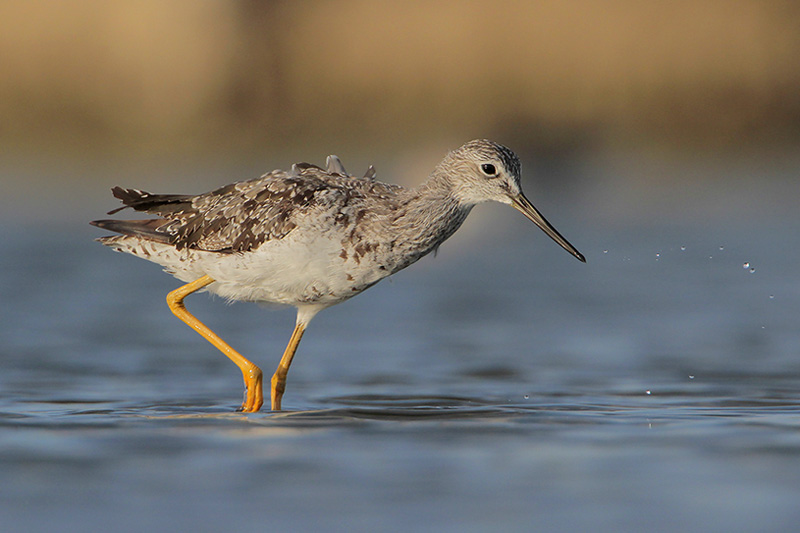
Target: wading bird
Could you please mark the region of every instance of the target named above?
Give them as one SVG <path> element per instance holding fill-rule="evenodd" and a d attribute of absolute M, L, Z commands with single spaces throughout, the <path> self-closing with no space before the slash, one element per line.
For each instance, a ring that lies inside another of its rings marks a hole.
<path fill-rule="evenodd" d="M 247 391 L 240 411 L 257 412 L 263 404 L 262 371 L 187 311 L 183 302 L 188 295 L 202 289 L 229 299 L 290 305 L 297 308 L 296 326 L 271 382 L 271 409 L 280 410 L 288 371 L 298 345 L 311 319 L 321 310 L 351 298 L 436 249 L 459 228 L 475 204 L 494 200 L 515 207 L 572 255 L 585 263 L 584 257 L 554 229 L 523 195 L 520 185 L 520 161 L 507 147 L 487 140 L 474 140 L 447 154 L 423 184 L 411 189 L 376 181 L 372 166 L 361 179 L 348 174 L 336 156 L 329 156 L 326 169 L 305 163 L 294 164 L 290 171 L 276 170 L 256 179 L 234 183 L 201 195 L 152 194 L 136 189 L 113 188 L 113 193 L 124 205 L 109 215 L 127 207 L 159 217 L 145 220 L 96 220 L 92 224 L 119 234 L 99 238 L 100 243 L 159 264 L 185 284 L 167 295 L 171 311 L 230 358 L 242 370 Z"/>

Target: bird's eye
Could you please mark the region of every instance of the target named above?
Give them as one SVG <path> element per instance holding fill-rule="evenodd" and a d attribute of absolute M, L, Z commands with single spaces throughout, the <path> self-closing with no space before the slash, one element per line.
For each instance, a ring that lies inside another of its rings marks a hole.
<path fill-rule="evenodd" d="M 481 165 L 481 171 L 488 176 L 495 176 L 497 173 L 496 167 L 492 164 L 486 163 Z"/>

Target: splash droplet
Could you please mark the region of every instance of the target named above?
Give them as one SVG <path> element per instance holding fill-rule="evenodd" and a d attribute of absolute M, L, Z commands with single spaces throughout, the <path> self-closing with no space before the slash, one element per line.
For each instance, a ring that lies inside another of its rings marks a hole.
<path fill-rule="evenodd" d="M 694 375 L 690 375 L 688 376 L 690 380 L 692 380 L 696 377 Z"/>
<path fill-rule="evenodd" d="M 606 254 L 608 253 L 608 250 L 604 250 L 603 253 Z"/>
<path fill-rule="evenodd" d="M 769 299 L 774 299 L 774 295 L 769 295 Z"/>
<path fill-rule="evenodd" d="M 722 251 L 724 250 L 724 246 L 719 246 L 719 250 Z"/>
<path fill-rule="evenodd" d="M 651 395 L 651 391 L 649 390 L 647 390 L 646 393 L 647 395 Z"/>
<path fill-rule="evenodd" d="M 686 250 L 686 246 L 684 245 L 683 244 L 680 248 L 681 251 L 685 251 Z"/>
<path fill-rule="evenodd" d="M 750 268 L 750 264 L 749 262 L 745 262 L 744 264 L 743 262 L 743 268 L 746 269 Z"/>
<path fill-rule="evenodd" d="M 524 397 L 524 399 L 527 399 L 525 400 L 529 399 L 529 395 L 527 394 L 525 394 Z"/>
<path fill-rule="evenodd" d="M 750 272 L 751 274 L 755 272 L 757 270 L 754 268 L 750 268 L 749 270 L 749 274 Z"/>

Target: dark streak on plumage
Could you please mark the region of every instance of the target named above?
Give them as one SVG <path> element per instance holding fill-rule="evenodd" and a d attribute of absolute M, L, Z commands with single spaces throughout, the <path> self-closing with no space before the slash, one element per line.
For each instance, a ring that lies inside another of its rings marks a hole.
<path fill-rule="evenodd" d="M 323 171 L 323 169 L 317 165 L 305 162 L 300 162 L 302 163 L 297 163 L 294 165 L 298 170 L 302 171 L 310 169 L 314 169 L 316 170 Z"/>
<path fill-rule="evenodd" d="M 238 253 L 255 249 L 265 242 L 284 237 L 297 227 L 297 222 L 304 212 L 317 206 L 322 202 L 335 203 L 339 210 L 334 215 L 335 223 L 347 227 L 352 219 L 343 210 L 355 200 L 363 200 L 367 195 L 390 197 L 401 188 L 373 181 L 374 169 L 370 168 L 365 179 L 328 172 L 311 163 L 298 163 L 293 166 L 292 173 L 276 170 L 257 179 L 230 184 L 197 196 L 185 195 L 153 194 L 136 189 L 113 188 L 112 192 L 124 205 L 108 213 L 114 214 L 127 207 L 161 217 L 156 219 L 132 221 L 108 220 L 93 221 L 94 225 L 120 233 L 175 246 L 176 250 L 193 249 L 223 253 Z M 366 210 L 360 207 L 353 218 L 357 225 L 366 215 Z M 356 238 L 355 224 L 350 234 L 351 241 Z M 342 258 L 347 260 L 348 254 L 343 248 Z"/>

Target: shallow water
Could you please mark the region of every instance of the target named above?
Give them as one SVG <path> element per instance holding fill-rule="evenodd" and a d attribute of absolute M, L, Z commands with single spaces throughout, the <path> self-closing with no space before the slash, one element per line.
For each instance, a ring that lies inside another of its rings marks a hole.
<path fill-rule="evenodd" d="M 4 231 L 0 237 L 2 372 L 0 376 L 0 509 L 4 531 L 283 530 L 378 531 L 792 531 L 800 520 L 800 349 L 797 223 L 623 226 L 593 226 L 567 214 L 556 225 L 589 259 L 583 266 L 521 220 L 487 233 L 458 235 L 438 253 L 350 301 L 320 314 L 311 325 L 290 372 L 283 413 L 239 414 L 242 380 L 234 366 L 169 313 L 163 296 L 179 283 L 142 260 L 113 253 L 90 240 L 99 233 L 81 225 Z M 189 308 L 270 374 L 292 329 L 294 311 L 225 303 L 200 294 L 186 301 Z"/>

